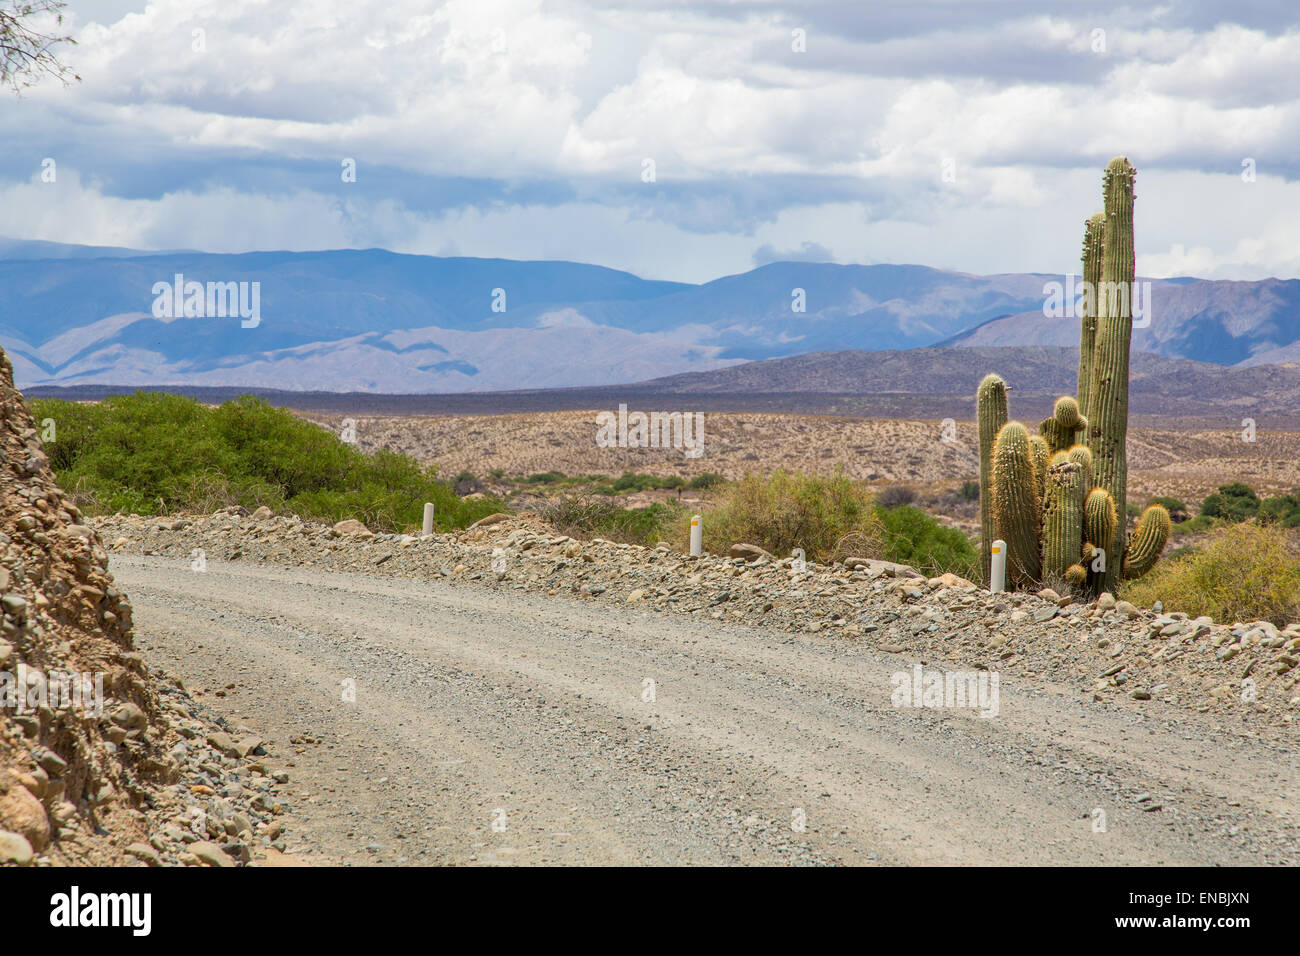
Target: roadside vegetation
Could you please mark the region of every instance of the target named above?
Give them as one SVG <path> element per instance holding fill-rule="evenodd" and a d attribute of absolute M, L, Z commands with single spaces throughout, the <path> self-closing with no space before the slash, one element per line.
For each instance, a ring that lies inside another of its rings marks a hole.
<path fill-rule="evenodd" d="M 1123 589 L 1123 597 L 1143 607 L 1161 600 L 1166 611 L 1180 611 L 1192 616 L 1207 615 L 1217 622 L 1226 623 L 1266 620 L 1282 628 L 1300 618 L 1300 534 L 1274 523 L 1241 522 L 1217 528 L 1203 546 L 1182 549 L 1166 557 L 1147 575 Z"/>
<path fill-rule="evenodd" d="M 289 511 L 306 519 L 332 522 L 355 517 L 375 531 L 419 530 L 425 502 L 434 502 L 438 529 L 459 528 L 504 507 L 492 498 L 461 498 L 448 483 L 410 457 L 386 450 L 366 455 L 329 432 L 249 395 L 213 408 L 185 397 L 160 393 L 140 392 L 89 404 L 42 398 L 30 402 L 36 421 L 54 420 L 54 440 L 46 443 L 46 452 L 62 487 L 90 514 L 125 512 L 158 515 L 181 512 L 207 513 L 238 504 L 251 510 L 264 505 L 275 511 Z"/>
<path fill-rule="evenodd" d="M 702 514 L 705 551 L 725 555 L 735 543 L 754 544 L 781 558 L 801 548 L 807 560 L 828 563 L 851 556 L 882 559 L 909 564 L 931 575 L 950 571 L 968 578 L 978 572 L 978 561 L 973 547 L 962 531 L 944 526 L 914 504 L 916 494 L 889 487 L 878 494 L 843 475 L 827 477 L 779 471 L 765 476 L 750 475 L 732 483 L 710 474 L 695 477 L 690 486 L 709 490 L 705 503 L 689 510 L 672 499 L 642 508 L 624 508 L 594 485 L 576 493 L 562 493 L 540 509 L 543 517 L 561 532 L 577 538 L 596 538 L 652 546 L 665 540 L 676 550 L 686 550 L 692 510 Z"/>

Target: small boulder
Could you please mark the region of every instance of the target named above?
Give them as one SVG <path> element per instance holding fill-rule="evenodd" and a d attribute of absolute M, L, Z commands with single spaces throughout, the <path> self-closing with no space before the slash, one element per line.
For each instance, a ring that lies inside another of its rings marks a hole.
<path fill-rule="evenodd" d="M 773 561 L 773 556 L 768 552 L 760 547 L 751 544 L 743 543 L 737 543 L 732 545 L 729 551 L 730 558 L 741 558 L 747 562 L 751 562 L 765 558 Z"/>
<path fill-rule="evenodd" d="M 340 534 L 357 534 L 372 535 L 372 533 L 363 522 L 355 519 L 346 519 L 337 523 L 333 526 L 333 530 Z"/>
<path fill-rule="evenodd" d="M 34 858 L 34 852 L 30 843 L 22 834 L 9 831 L 0 831 L 0 864 L 15 864 L 21 866 L 29 865 Z"/>

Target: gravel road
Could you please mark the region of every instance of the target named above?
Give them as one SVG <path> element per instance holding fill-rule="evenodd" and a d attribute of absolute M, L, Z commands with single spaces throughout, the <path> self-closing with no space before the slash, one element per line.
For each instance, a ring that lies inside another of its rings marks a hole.
<path fill-rule="evenodd" d="M 405 580 L 208 559 L 206 572 L 194 573 L 185 559 L 114 554 L 109 569 L 135 605 L 136 642 L 149 661 L 179 676 L 200 699 L 273 742 L 271 764 L 289 767 L 289 852 L 336 864 L 1298 864 L 1300 858 L 1300 770 L 1295 749 L 1238 733 L 1154 701 L 1141 715 L 1084 699 L 1077 689 L 1004 677 L 997 717 L 983 720 L 974 709 L 895 708 L 891 675 L 925 662 L 872 649 L 868 643 L 608 606 L 466 582 Z"/>

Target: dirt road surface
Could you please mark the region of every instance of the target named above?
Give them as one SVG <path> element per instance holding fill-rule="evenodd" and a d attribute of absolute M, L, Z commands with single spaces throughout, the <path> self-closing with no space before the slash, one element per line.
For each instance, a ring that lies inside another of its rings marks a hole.
<path fill-rule="evenodd" d="M 113 555 L 110 569 L 135 606 L 137 644 L 149 660 L 180 676 L 209 705 L 272 740 L 273 769 L 290 765 L 290 856 L 336 864 L 1061 864 L 1291 864 L 1300 863 L 1300 771 L 1295 748 L 1241 734 L 1153 701 L 1143 714 L 1117 710 L 1039 680 L 1001 680 L 998 716 L 985 720 L 974 709 L 895 708 L 891 676 L 920 662 L 855 642 L 524 594 L 461 582 L 411 581 L 209 560 L 203 574 L 172 558 Z M 304 735 L 320 743 L 289 744 Z"/>

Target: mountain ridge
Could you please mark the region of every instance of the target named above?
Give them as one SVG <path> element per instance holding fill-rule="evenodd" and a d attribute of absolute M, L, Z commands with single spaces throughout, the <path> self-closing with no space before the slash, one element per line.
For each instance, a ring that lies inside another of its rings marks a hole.
<path fill-rule="evenodd" d="M 415 256 L 378 249 L 224 254 L 110 249 L 0 240 L 0 343 L 10 352 L 21 385 L 171 385 L 430 394 L 536 388 L 605 386 L 827 351 L 1024 345 L 1067 346 L 1077 343 L 1077 320 L 1043 318 L 1044 286 L 1058 277 L 1033 272 L 980 276 L 919 265 L 776 262 L 700 284 L 644 279 L 617 269 L 575 262 Z M 1300 279 L 1235 282 L 1178 277 L 1151 281 L 1155 308 L 1151 328 L 1134 330 L 1134 350 L 1224 365 L 1259 365 L 1300 359 Z M 172 282 L 177 273 L 194 282 L 258 282 L 261 322 L 245 329 L 237 318 L 156 318 L 152 313 L 154 284 Z"/>

